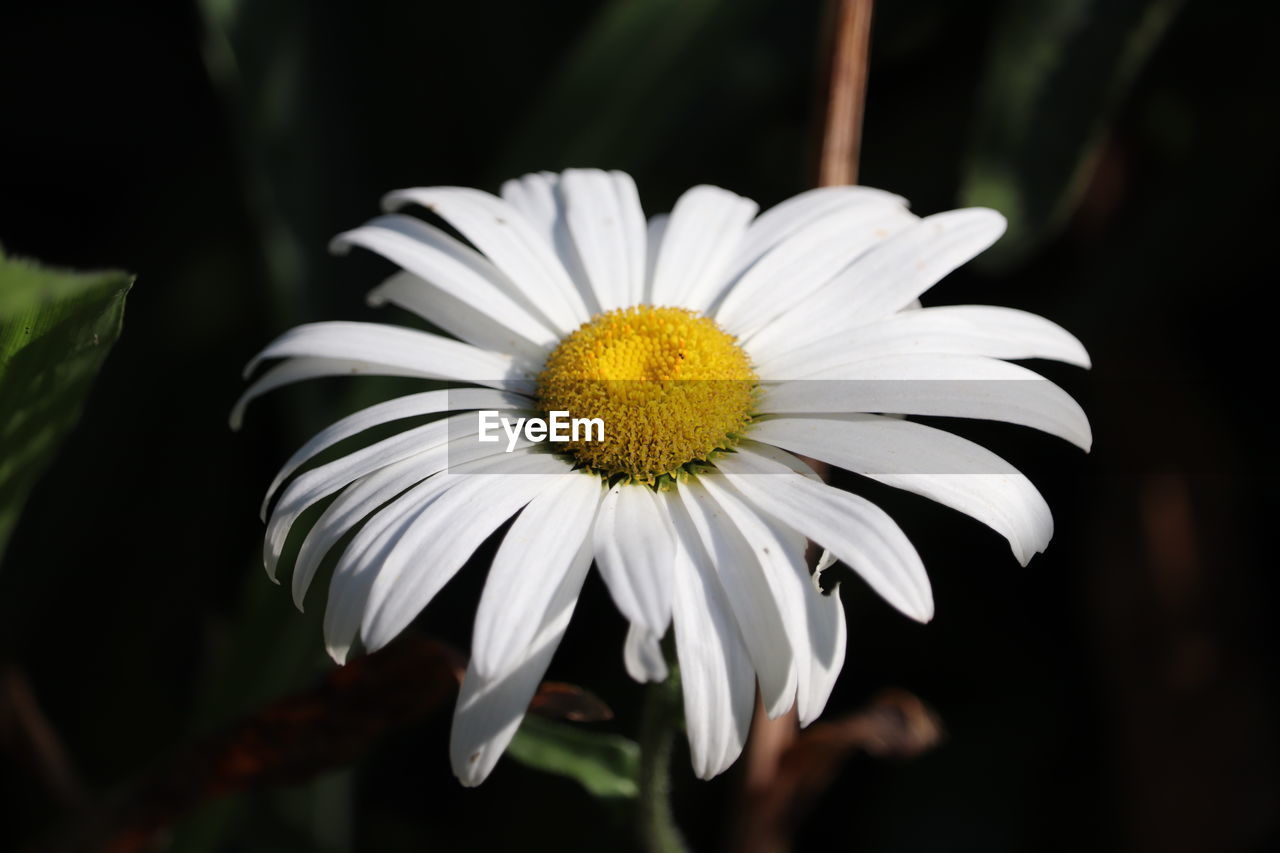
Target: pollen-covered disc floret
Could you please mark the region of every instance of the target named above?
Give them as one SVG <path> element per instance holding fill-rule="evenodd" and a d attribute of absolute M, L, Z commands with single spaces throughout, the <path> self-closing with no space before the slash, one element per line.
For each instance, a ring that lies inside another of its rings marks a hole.
<path fill-rule="evenodd" d="M 652 482 L 662 474 L 673 474 L 689 463 L 707 459 L 714 451 L 731 447 L 751 418 L 757 380 L 747 356 L 734 337 L 721 330 L 713 320 L 682 308 L 640 306 L 601 313 L 565 338 L 551 354 L 538 380 L 538 399 L 545 411 L 566 411 L 574 418 L 600 418 L 604 425 L 604 441 L 571 442 L 565 447 L 579 462 L 607 476 L 622 474 L 642 482 Z"/>

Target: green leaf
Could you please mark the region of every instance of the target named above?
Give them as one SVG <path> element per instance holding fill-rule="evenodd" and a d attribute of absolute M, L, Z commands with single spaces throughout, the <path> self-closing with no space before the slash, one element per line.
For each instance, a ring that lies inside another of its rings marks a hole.
<path fill-rule="evenodd" d="M 1009 233 L 980 259 L 991 266 L 1005 267 L 1025 257 L 1058 229 L 1075 208 L 1091 174 L 1096 155 L 1115 112 L 1181 4 L 1181 0 L 1011 0 L 998 19 L 983 82 L 961 192 L 963 204 L 996 208 L 1009 218 Z"/>
<path fill-rule="evenodd" d="M 592 795 L 603 798 L 635 798 L 638 793 L 639 763 L 639 747 L 634 741 L 621 736 L 591 731 L 581 726 L 554 721 L 529 714 L 525 719 L 508 749 L 509 755 L 527 766 L 576 780 Z"/>
<path fill-rule="evenodd" d="M 60 444 L 79 419 L 85 397 L 110 348 L 121 332 L 125 298 L 134 277 L 119 271 L 78 273 L 44 268 L 26 260 L 9 258 L 0 253 L 0 556 L 32 486 L 52 460 Z"/>

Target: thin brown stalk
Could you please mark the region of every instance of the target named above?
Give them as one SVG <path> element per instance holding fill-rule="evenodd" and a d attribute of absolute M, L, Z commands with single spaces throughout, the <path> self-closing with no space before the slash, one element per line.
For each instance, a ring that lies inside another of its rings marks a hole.
<path fill-rule="evenodd" d="M 873 0 L 831 0 L 829 19 L 831 23 L 830 49 L 824 113 L 816 182 L 818 186 L 849 185 L 857 183 L 861 138 L 868 73 L 868 62 Z"/>

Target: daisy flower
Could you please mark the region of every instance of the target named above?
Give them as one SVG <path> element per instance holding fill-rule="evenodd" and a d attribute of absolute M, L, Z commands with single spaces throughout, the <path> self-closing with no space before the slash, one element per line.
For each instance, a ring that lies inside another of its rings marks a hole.
<path fill-rule="evenodd" d="M 299 608 L 324 556 L 354 530 L 333 571 L 324 621 L 326 648 L 341 664 L 357 642 L 373 651 L 397 636 L 493 533 L 508 522 L 476 611 L 471 658 L 456 706 L 450 752 L 455 773 L 467 785 L 482 782 L 512 738 L 571 617 L 592 563 L 630 626 L 622 656 L 637 681 L 667 677 L 660 640 L 673 629 L 693 768 L 704 779 L 724 771 L 743 750 L 758 688 L 770 717 L 796 707 L 802 725 L 820 715 L 843 663 L 847 635 L 837 590 L 824 595 L 804 561 L 807 541 L 825 549 L 820 567 L 841 560 L 896 609 L 923 623 L 934 611 L 929 581 L 915 548 L 889 515 L 862 497 L 827 485 L 799 458 L 802 454 L 965 512 L 1004 536 L 1021 564 L 1046 547 L 1054 530 L 1049 507 L 1027 477 L 980 445 L 901 415 L 994 419 L 1037 428 L 1089 449 L 1091 432 L 1083 410 L 1061 389 L 1011 360 L 1041 358 L 1089 366 L 1080 341 L 1046 319 L 1014 309 L 971 305 L 921 308 L 917 297 L 1001 236 L 1006 221 L 991 209 L 964 209 L 917 218 L 899 196 L 864 187 L 832 187 L 802 193 L 757 216 L 757 204 L 724 189 L 701 185 L 682 194 L 670 214 L 645 219 L 633 179 L 619 171 L 573 170 L 529 175 L 503 184 L 500 196 L 458 186 L 405 189 L 385 197 L 386 214 L 334 239 L 337 252 L 355 246 L 377 253 L 401 268 L 368 296 L 416 313 L 450 336 L 371 322 L 320 322 L 293 328 L 271 343 L 246 368 L 275 360 L 236 404 L 234 425 L 251 399 L 287 383 L 323 376 L 378 374 L 450 383 L 363 409 L 322 430 L 288 461 L 268 490 L 265 564 L 273 579 L 289 532 L 305 509 L 336 495 L 303 538 L 291 578 Z M 480 410 L 525 417 L 558 410 L 604 421 L 604 440 L 557 445 L 477 441 Z M 451 412 L 306 471 L 312 457 L 375 426 Z M 417 206 L 462 236 L 397 211 Z"/>

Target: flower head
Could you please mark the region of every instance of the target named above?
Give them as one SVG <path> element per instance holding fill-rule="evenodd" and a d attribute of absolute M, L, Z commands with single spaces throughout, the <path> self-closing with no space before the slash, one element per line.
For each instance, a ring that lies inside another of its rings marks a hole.
<path fill-rule="evenodd" d="M 864 187 L 837 187 L 805 192 L 757 216 L 754 202 L 713 186 L 694 187 L 666 214 L 644 219 L 634 182 L 622 172 L 574 170 L 528 175 L 503 185 L 501 196 L 455 187 L 406 189 L 387 196 L 389 210 L 418 205 L 446 221 L 466 242 L 418 218 L 392 212 L 336 238 L 336 249 L 363 246 L 403 268 L 369 295 L 419 314 L 454 337 L 386 325 L 343 322 L 306 324 L 283 334 L 250 364 L 282 358 L 248 389 L 232 416 L 236 424 L 249 399 L 298 379 L 357 373 L 406 376 L 465 385 L 393 399 L 343 418 L 313 438 L 288 461 L 269 490 L 265 562 L 273 578 L 287 534 L 306 508 L 337 494 L 305 536 L 293 569 L 292 590 L 299 607 L 323 557 L 356 526 L 333 571 L 324 625 L 327 649 L 341 663 L 356 641 L 376 650 L 403 630 L 491 534 L 515 516 L 494 557 L 476 615 L 472 654 L 455 713 L 452 754 L 455 772 L 466 785 L 482 782 L 512 737 L 572 615 L 584 578 L 594 562 L 630 628 L 624 650 L 627 669 L 639 681 L 666 677 L 659 640 L 673 627 L 694 770 L 707 778 L 734 762 L 746 738 L 757 684 L 771 717 L 796 706 L 803 725 L 820 715 L 844 660 L 845 629 L 837 591 L 823 594 L 803 559 L 808 540 L 850 567 L 890 604 L 920 622 L 932 618 L 933 596 L 919 556 L 900 528 L 878 506 L 820 480 L 800 454 L 924 496 L 968 514 L 1003 535 L 1022 564 L 1045 548 L 1052 534 L 1051 512 L 1034 486 L 1008 463 L 967 439 L 893 415 L 985 418 L 1031 426 L 1089 448 L 1091 431 L 1082 409 L 1057 386 L 1009 360 L 1044 358 L 1088 366 L 1082 344 L 1061 328 L 1033 314 L 988 306 L 919 307 L 918 296 L 1000 237 L 1005 220 L 992 210 L 969 209 L 916 218 L 897 196 Z M 604 423 L 604 436 L 550 445 L 480 441 L 480 409 L 521 417 L 557 412 Z M 453 412 L 298 474 L 319 452 L 380 424 Z"/>

